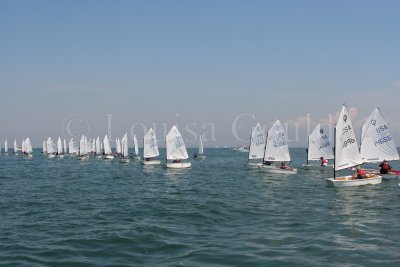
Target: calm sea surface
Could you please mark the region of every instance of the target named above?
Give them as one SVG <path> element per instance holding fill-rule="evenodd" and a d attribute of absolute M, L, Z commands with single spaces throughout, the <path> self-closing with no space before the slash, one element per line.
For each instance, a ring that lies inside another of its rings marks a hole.
<path fill-rule="evenodd" d="M 244 168 L 247 154 L 226 149 L 206 149 L 207 158 L 202 161 L 192 161 L 192 168 L 185 170 L 168 170 L 160 166 L 144 167 L 136 162 L 122 164 L 118 160 L 110 161 L 94 159 L 79 161 L 74 158 L 47 159 L 36 150 L 32 160 L 12 155 L 0 156 L 0 265 L 11 266 L 263 266 L 400 266 L 400 193 L 399 180 L 384 181 L 380 185 L 338 189 L 327 187 L 324 178 L 333 176 L 330 172 L 299 170 L 297 175 L 274 175 Z M 300 166 L 305 160 L 304 149 L 292 149 L 293 166 Z"/>

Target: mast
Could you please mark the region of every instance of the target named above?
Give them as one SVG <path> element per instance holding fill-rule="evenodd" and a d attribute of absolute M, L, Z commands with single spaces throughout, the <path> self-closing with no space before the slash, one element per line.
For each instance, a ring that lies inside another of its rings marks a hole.
<path fill-rule="evenodd" d="M 252 131 L 250 137 L 250 142 L 248 154 L 248 162 L 250 162 L 250 150 L 252 142 L 251 143 L 252 137 Z"/>
<path fill-rule="evenodd" d="M 333 163 L 334 167 L 333 165 L 334 171 L 334 181 L 336 178 L 336 173 L 335 169 L 336 165 L 336 150 L 337 152 L 336 147 L 336 128 L 335 126 L 334 133 L 334 148 L 333 146 L 334 152 L 334 165 Z"/>
<path fill-rule="evenodd" d="M 265 156 L 267 143 L 268 137 L 268 131 L 266 134 L 266 140 L 264 148 L 263 164 L 265 161 Z"/>
<path fill-rule="evenodd" d="M 306 151 L 307 155 L 307 165 L 309 165 L 308 157 L 309 153 L 309 142 L 310 136 L 308 136 L 308 142 Z"/>

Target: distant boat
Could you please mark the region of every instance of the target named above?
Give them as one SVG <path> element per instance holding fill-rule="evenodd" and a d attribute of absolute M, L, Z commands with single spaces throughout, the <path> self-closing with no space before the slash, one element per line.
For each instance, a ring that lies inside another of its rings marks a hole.
<path fill-rule="evenodd" d="M 161 164 L 160 160 L 156 160 L 152 159 L 159 156 L 159 153 L 156 136 L 152 128 L 151 127 L 144 137 L 143 150 L 143 160 L 142 164 L 147 165 L 152 165 Z"/>
<path fill-rule="evenodd" d="M 165 140 L 166 144 L 166 167 L 169 168 L 179 169 L 186 168 L 191 168 L 191 162 L 183 162 L 183 160 L 187 160 L 189 157 L 182 137 L 179 131 L 175 125 L 174 125 L 166 136 Z"/>
<path fill-rule="evenodd" d="M 394 141 L 392 137 L 387 123 L 380 113 L 379 109 L 375 108 L 362 127 L 360 151 L 363 163 L 378 163 L 384 160 L 388 161 L 399 160 L 399 155 Z M 400 175 L 400 171 L 390 170 L 388 174 L 379 174 L 385 179 L 398 178 Z M 379 173 L 379 170 L 370 170 L 374 172 Z"/>
<path fill-rule="evenodd" d="M 138 145 L 138 143 L 136 135 L 133 136 L 134 150 L 134 159 L 136 159 L 140 160 L 139 150 Z"/>
<path fill-rule="evenodd" d="M 121 155 L 120 162 L 124 163 L 128 163 L 130 161 L 129 158 L 129 154 L 128 150 L 129 150 L 127 134 L 126 132 L 125 134 L 121 140 Z"/>
<path fill-rule="evenodd" d="M 362 179 L 354 179 L 352 175 L 336 177 L 336 171 L 347 169 L 357 165 L 361 165 L 363 162 L 357 143 L 352 124 L 350 117 L 348 115 L 347 109 L 345 105 L 343 105 L 335 130 L 335 136 L 334 141 L 335 148 L 334 157 L 334 177 L 325 179 L 329 186 L 340 187 L 345 187 L 372 184 L 380 184 L 382 180 L 382 176 L 374 174 L 367 174 L 367 177 Z"/>
<path fill-rule="evenodd" d="M 62 158 L 64 157 L 64 153 L 63 146 L 62 142 L 61 137 L 59 137 L 57 143 L 57 154 L 56 152 L 57 157 Z"/>
<path fill-rule="evenodd" d="M 56 151 L 54 143 L 51 137 L 49 137 L 46 142 L 47 150 L 47 157 L 50 158 L 54 158 L 55 156 Z"/>
<path fill-rule="evenodd" d="M 7 155 L 8 155 L 8 143 L 6 139 L 4 142 L 4 154 Z"/>
<path fill-rule="evenodd" d="M 82 136 L 79 143 L 79 152 L 78 159 L 83 160 L 84 160 L 88 159 L 89 155 L 89 150 L 87 138 L 85 135 L 82 135 Z"/>
<path fill-rule="evenodd" d="M 116 152 L 117 156 L 120 156 L 122 151 L 121 146 L 121 142 L 119 138 L 116 138 L 116 146 L 115 144 Z"/>
<path fill-rule="evenodd" d="M 17 141 L 15 140 L 14 139 L 13 148 L 14 152 L 13 150 L 14 155 L 18 155 L 18 150 Z"/>
<path fill-rule="evenodd" d="M 47 154 L 47 145 L 45 139 L 42 144 L 42 154 L 45 155 Z"/>
<path fill-rule="evenodd" d="M 290 162 L 291 160 L 285 132 L 280 120 L 276 120 L 275 122 L 267 134 L 267 140 L 264 153 L 264 157 L 263 161 L 266 163 L 258 167 L 262 170 L 267 172 L 285 174 L 297 174 L 297 169 L 292 168 L 285 165 L 285 162 Z M 272 165 L 273 162 L 282 162 L 279 166 Z"/>
<path fill-rule="evenodd" d="M 99 135 L 96 140 L 96 153 L 95 153 L 97 158 L 102 158 L 102 149 Z"/>
<path fill-rule="evenodd" d="M 202 136 L 200 134 L 199 139 L 199 147 L 197 155 L 196 152 L 193 156 L 194 159 L 205 159 L 206 157 L 204 153 L 204 149 L 202 140 Z"/>
<path fill-rule="evenodd" d="M 257 123 L 257 124 L 253 130 L 250 137 L 250 147 L 249 151 L 248 158 L 247 166 L 251 168 L 258 167 L 256 166 L 261 166 L 263 163 L 258 160 L 263 159 L 264 155 L 265 146 L 266 140 L 264 132 L 259 123 Z"/>
<path fill-rule="evenodd" d="M 32 154 L 33 150 L 30 140 L 29 136 L 28 138 L 24 139 L 22 142 L 22 152 L 23 156 L 30 157 L 34 156 Z"/>
<path fill-rule="evenodd" d="M 307 164 L 301 166 L 308 168 L 314 168 L 331 170 L 334 164 L 321 165 L 321 163 L 315 164 L 310 164 L 309 161 L 321 161 L 321 156 L 326 160 L 330 160 L 334 158 L 333 149 L 329 141 L 328 130 L 324 128 L 318 123 L 308 138 L 308 148 L 306 149 L 307 153 Z"/>
<path fill-rule="evenodd" d="M 107 135 L 106 134 L 103 140 L 104 146 L 104 157 L 102 158 L 109 160 L 115 159 L 114 158 L 114 154 L 113 156 L 109 140 Z"/>
<path fill-rule="evenodd" d="M 67 154 L 67 145 L 66 140 L 64 137 L 63 144 L 63 148 L 64 154 Z"/>
<path fill-rule="evenodd" d="M 240 145 L 242 146 L 235 147 L 232 149 L 233 151 L 242 152 L 249 152 L 249 148 L 244 145 Z"/>
<path fill-rule="evenodd" d="M 76 146 L 75 142 L 73 138 L 71 138 L 69 142 L 68 149 L 68 153 L 71 155 L 77 155 L 79 153 L 79 149 Z"/>

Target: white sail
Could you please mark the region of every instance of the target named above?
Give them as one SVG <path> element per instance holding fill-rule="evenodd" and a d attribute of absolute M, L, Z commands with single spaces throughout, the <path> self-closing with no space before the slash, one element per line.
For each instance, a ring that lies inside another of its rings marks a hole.
<path fill-rule="evenodd" d="M 133 138 L 134 146 L 134 150 L 135 156 L 138 156 L 139 155 L 138 142 L 135 134 Z"/>
<path fill-rule="evenodd" d="M 90 154 L 91 150 L 91 145 L 90 140 L 89 142 L 87 136 L 85 136 L 84 141 L 86 148 L 86 154 Z"/>
<path fill-rule="evenodd" d="M 397 151 L 396 146 L 389 130 L 387 123 L 383 117 L 382 117 L 378 108 L 375 108 L 362 127 L 361 140 L 361 146 L 360 151 L 363 162 L 380 162 L 384 160 L 399 160 L 399 155 Z"/>
<path fill-rule="evenodd" d="M 128 157 L 129 156 L 128 153 L 128 142 L 127 133 L 125 133 L 125 135 L 123 137 L 121 141 L 122 141 L 121 147 L 122 149 L 122 154 L 124 157 Z"/>
<path fill-rule="evenodd" d="M 28 153 L 29 154 L 33 152 L 33 150 L 30 140 L 29 136 L 25 141 L 25 153 Z"/>
<path fill-rule="evenodd" d="M 167 160 L 179 160 L 188 159 L 188 154 L 182 137 L 179 131 L 176 127 L 175 125 L 174 125 L 169 132 L 166 137 L 166 148 Z"/>
<path fill-rule="evenodd" d="M 361 155 L 359 151 L 356 139 L 351 120 L 348 114 L 346 106 L 343 105 L 338 121 L 335 131 L 336 131 L 335 144 L 335 169 L 336 171 L 362 164 L 362 160 Z"/>
<path fill-rule="evenodd" d="M 117 138 L 116 141 L 116 152 L 117 154 L 121 154 L 121 142 L 119 138 Z"/>
<path fill-rule="evenodd" d="M 159 156 L 159 150 L 158 148 L 156 136 L 152 128 L 151 127 L 144 137 L 143 156 L 145 158 L 149 158 Z"/>
<path fill-rule="evenodd" d="M 281 120 L 277 120 L 268 132 L 268 136 L 264 156 L 264 161 L 291 161 L 289 150 L 285 133 L 282 125 L 280 121 Z"/>
<path fill-rule="evenodd" d="M 87 154 L 87 145 L 85 141 L 85 137 L 83 134 L 80 140 L 79 147 L 79 155 L 82 156 Z"/>
<path fill-rule="evenodd" d="M 202 137 L 200 134 L 199 141 L 199 153 L 200 155 L 204 154 L 203 142 L 202 141 Z"/>
<path fill-rule="evenodd" d="M 22 153 L 25 153 L 26 152 L 25 141 L 23 138 L 21 148 Z"/>
<path fill-rule="evenodd" d="M 261 159 L 264 157 L 265 143 L 266 139 L 264 133 L 264 132 L 259 123 L 257 123 L 256 127 L 253 129 L 250 140 L 250 145 L 248 159 Z"/>
<path fill-rule="evenodd" d="M 103 141 L 104 145 L 104 153 L 107 155 L 111 155 L 112 153 L 111 147 L 109 141 L 108 137 L 106 134 Z"/>
<path fill-rule="evenodd" d="M 13 144 L 14 152 L 15 153 L 19 152 L 18 151 L 17 142 L 15 139 Z"/>
<path fill-rule="evenodd" d="M 67 145 L 66 140 L 64 137 L 63 143 L 63 147 L 64 153 L 67 153 Z"/>
<path fill-rule="evenodd" d="M 96 140 L 96 153 L 97 155 L 101 155 L 101 145 L 99 135 Z"/>
<path fill-rule="evenodd" d="M 78 149 L 76 147 L 75 142 L 73 138 L 71 138 L 69 142 L 69 145 L 68 150 L 69 154 L 73 154 L 78 152 Z"/>
<path fill-rule="evenodd" d="M 320 125 L 318 123 L 312 132 L 309 137 L 308 144 L 308 160 L 320 160 L 321 157 L 324 157 L 326 159 L 333 159 L 334 157 L 333 153 L 333 149 L 329 141 L 329 139 L 328 130 Z"/>
<path fill-rule="evenodd" d="M 44 139 L 42 146 L 42 151 L 43 153 L 47 153 L 47 145 L 45 140 Z"/>
<path fill-rule="evenodd" d="M 52 140 L 50 136 L 47 141 L 47 153 L 49 154 L 53 154 L 55 153 L 55 149 L 53 140 Z"/>
<path fill-rule="evenodd" d="M 8 153 L 8 144 L 7 140 L 5 140 L 4 145 L 4 153 Z"/>
<path fill-rule="evenodd" d="M 63 155 L 63 147 L 61 138 L 59 136 L 57 143 L 57 153 L 61 155 L 62 153 Z"/>

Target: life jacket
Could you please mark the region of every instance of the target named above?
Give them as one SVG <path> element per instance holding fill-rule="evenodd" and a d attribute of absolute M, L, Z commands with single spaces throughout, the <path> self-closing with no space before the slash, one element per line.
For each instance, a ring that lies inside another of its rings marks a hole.
<path fill-rule="evenodd" d="M 382 169 L 385 170 L 389 171 L 390 169 L 390 165 L 386 162 L 384 163 L 383 164 Z"/>

